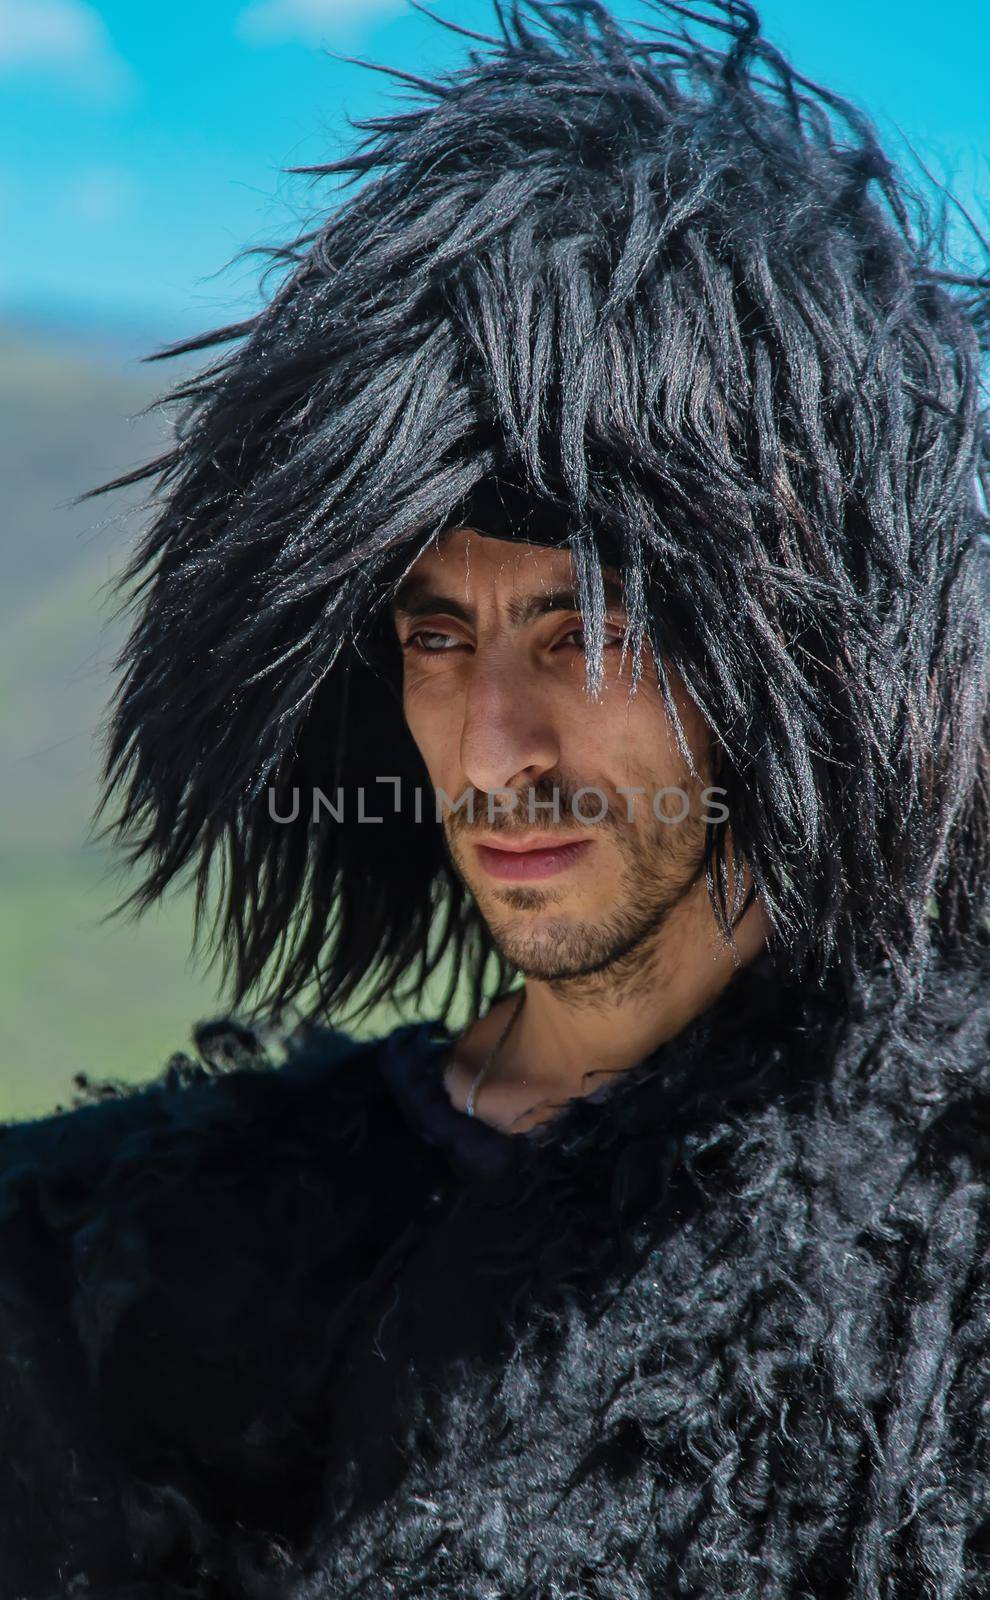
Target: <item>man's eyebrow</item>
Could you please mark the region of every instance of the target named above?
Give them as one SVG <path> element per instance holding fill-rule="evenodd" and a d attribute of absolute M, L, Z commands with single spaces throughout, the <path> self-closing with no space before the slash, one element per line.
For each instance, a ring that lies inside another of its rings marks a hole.
<path fill-rule="evenodd" d="M 471 625 L 474 619 L 472 608 L 463 601 L 436 588 L 430 580 L 422 577 L 409 577 L 398 587 L 392 605 L 393 615 L 410 620 L 441 613 Z M 579 595 L 573 584 L 568 583 L 512 598 L 507 608 L 508 619 L 513 626 L 519 627 L 544 615 L 563 611 L 580 612 Z M 617 609 L 624 608 L 624 598 L 621 582 L 605 574 L 602 579 L 606 607 Z"/>
<path fill-rule="evenodd" d="M 392 604 L 393 615 L 411 620 L 441 612 L 468 624 L 474 619 L 471 609 L 462 601 L 437 589 L 428 579 L 421 577 L 408 577 L 397 588 Z"/>

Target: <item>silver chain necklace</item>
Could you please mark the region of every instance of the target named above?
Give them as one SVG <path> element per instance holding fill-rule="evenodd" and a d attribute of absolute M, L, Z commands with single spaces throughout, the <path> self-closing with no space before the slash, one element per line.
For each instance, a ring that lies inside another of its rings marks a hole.
<path fill-rule="evenodd" d="M 465 1112 L 468 1117 L 474 1117 L 476 1097 L 478 1091 L 494 1064 L 522 1010 L 525 999 L 525 987 L 523 987 L 509 1017 L 496 1042 L 488 1054 L 481 1068 L 475 1077 L 467 1093 L 465 1105 Z"/>

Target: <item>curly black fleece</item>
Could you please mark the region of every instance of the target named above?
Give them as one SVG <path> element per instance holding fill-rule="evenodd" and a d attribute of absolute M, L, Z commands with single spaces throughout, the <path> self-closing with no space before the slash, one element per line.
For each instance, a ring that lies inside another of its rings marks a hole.
<path fill-rule="evenodd" d="M 990 960 L 965 971 L 933 970 L 919 1006 L 891 1033 L 886 974 L 855 996 L 746 973 L 655 1059 L 621 1080 L 603 1105 L 577 1103 L 538 1137 L 514 1140 L 502 1175 L 458 1181 L 443 1154 L 408 1130 L 378 1068 L 379 1046 L 316 1033 L 279 1068 L 260 1059 L 212 1077 L 190 1073 L 46 1121 L 7 1128 L 0 1142 L 0 1322 L 4 1600 L 75 1595 L 126 1600 L 329 1600 L 329 1596 L 644 1600 L 648 1597 L 932 1597 L 974 1600 L 990 1591 L 990 1190 Z"/>

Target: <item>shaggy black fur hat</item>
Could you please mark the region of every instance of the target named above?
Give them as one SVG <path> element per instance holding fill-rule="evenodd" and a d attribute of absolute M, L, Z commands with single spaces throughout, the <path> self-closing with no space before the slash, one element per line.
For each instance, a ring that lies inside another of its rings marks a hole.
<path fill-rule="evenodd" d="M 428 778 L 404 724 L 387 602 L 417 553 L 457 524 L 572 549 L 585 614 L 589 693 L 600 684 L 603 564 L 620 569 L 636 662 L 648 642 L 674 726 L 668 671 L 675 668 L 712 728 L 733 834 L 793 971 L 859 973 L 885 960 L 909 991 L 936 948 L 955 960 L 986 940 L 990 822 L 986 512 L 990 444 L 980 362 L 990 343 L 990 273 L 952 271 L 945 211 L 909 187 L 860 111 L 790 68 L 742 0 L 715 0 L 703 9 L 657 0 L 654 23 L 629 32 L 594 0 L 496 4 L 497 36 L 471 34 L 463 65 L 434 83 L 385 68 L 411 87 L 409 108 L 357 124 L 364 137 L 349 157 L 309 171 L 357 185 L 319 224 L 272 254 L 279 283 L 258 315 L 163 352 L 231 348 L 171 394 L 182 408 L 174 447 L 125 481 L 154 480 L 157 510 L 127 576 L 136 610 L 110 729 L 105 782 L 117 833 L 142 871 L 141 905 L 194 871 L 203 909 L 220 872 L 215 934 L 236 993 L 280 1007 L 306 992 L 322 1010 L 415 987 L 443 961 L 480 996 L 499 964 L 482 921 L 452 870 L 431 812 L 418 822 L 406 797 Z M 706 866 L 716 914 L 726 917 L 726 830 L 711 825 Z M 343 821 L 310 819 L 313 788 L 346 801 Z M 382 826 L 357 825 L 355 795 L 361 785 Z"/>

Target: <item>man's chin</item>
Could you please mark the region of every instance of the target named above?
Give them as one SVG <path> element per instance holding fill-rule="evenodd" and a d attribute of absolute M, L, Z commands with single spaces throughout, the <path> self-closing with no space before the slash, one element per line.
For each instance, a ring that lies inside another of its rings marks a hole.
<path fill-rule="evenodd" d="M 564 917 L 529 919 L 490 918 L 485 916 L 494 942 L 506 960 L 525 977 L 535 980 L 549 981 L 583 977 L 602 970 L 614 959 L 615 952 L 603 937 L 601 925 Z"/>

